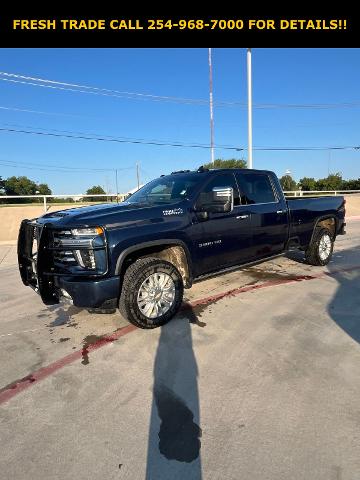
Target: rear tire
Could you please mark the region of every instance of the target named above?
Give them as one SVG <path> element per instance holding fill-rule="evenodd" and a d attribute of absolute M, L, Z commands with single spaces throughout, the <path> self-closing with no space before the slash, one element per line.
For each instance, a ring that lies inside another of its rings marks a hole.
<path fill-rule="evenodd" d="M 310 264 L 310 265 L 321 266 L 328 264 L 331 259 L 333 251 L 334 244 L 334 240 L 332 234 L 329 229 L 324 228 L 315 230 L 315 232 L 311 243 L 308 247 L 305 252 L 305 256 L 306 262 Z"/>
<path fill-rule="evenodd" d="M 183 294 L 183 281 L 180 274 L 174 265 L 166 261 L 151 257 L 147 257 L 138 260 L 130 266 L 125 273 L 122 288 L 119 304 L 119 309 L 121 314 L 137 327 L 145 329 L 152 329 L 166 324 L 177 312 L 182 304 Z"/>

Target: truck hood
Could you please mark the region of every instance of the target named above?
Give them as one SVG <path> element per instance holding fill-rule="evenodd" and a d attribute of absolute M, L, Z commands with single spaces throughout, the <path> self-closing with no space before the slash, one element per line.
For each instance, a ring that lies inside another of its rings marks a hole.
<path fill-rule="evenodd" d="M 97 225 L 111 227 L 119 226 L 124 223 L 126 224 L 153 219 L 160 221 L 166 216 L 173 215 L 180 215 L 184 213 L 184 202 L 173 204 L 154 205 L 145 203 L 131 203 L 123 202 L 118 204 L 101 204 L 74 208 L 48 213 L 37 219 L 37 223 L 50 223 L 59 226 L 67 226 L 84 225 L 93 226 Z"/>

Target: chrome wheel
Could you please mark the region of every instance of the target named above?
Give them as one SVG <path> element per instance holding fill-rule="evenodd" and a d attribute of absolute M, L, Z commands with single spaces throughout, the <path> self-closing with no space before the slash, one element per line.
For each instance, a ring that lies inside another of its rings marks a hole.
<path fill-rule="evenodd" d="M 319 244 L 319 256 L 322 261 L 326 260 L 329 256 L 331 252 L 332 242 L 330 237 L 328 234 L 324 234 L 321 238 Z"/>
<path fill-rule="evenodd" d="M 154 273 L 147 277 L 141 285 L 138 292 L 137 299 L 137 304 L 141 313 L 148 318 L 157 318 L 165 314 L 170 309 L 174 302 L 175 298 L 175 285 L 173 279 L 166 273 L 161 272 L 159 273 Z"/>

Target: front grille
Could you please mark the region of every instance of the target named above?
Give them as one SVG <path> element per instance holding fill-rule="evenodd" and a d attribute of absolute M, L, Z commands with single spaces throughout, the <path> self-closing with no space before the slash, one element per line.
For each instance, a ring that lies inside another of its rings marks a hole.
<path fill-rule="evenodd" d="M 54 265 L 61 267 L 62 266 L 76 266 L 77 264 L 73 251 L 54 251 L 53 254 Z"/>
<path fill-rule="evenodd" d="M 68 268 L 72 266 L 77 266 L 78 264 L 73 250 L 64 250 L 64 247 L 62 243 L 63 241 L 71 238 L 71 232 L 68 230 L 52 230 L 52 239 L 51 244 L 54 267 L 56 267 L 61 271 Z"/>

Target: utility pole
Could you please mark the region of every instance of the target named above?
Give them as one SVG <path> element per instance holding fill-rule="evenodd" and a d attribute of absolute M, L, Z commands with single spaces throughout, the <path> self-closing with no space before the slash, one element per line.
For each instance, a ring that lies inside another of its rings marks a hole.
<path fill-rule="evenodd" d="M 119 170 L 115 169 L 115 173 L 116 189 L 116 202 L 119 203 L 118 196 L 119 193 L 118 188 L 118 171 Z"/>
<path fill-rule="evenodd" d="M 247 48 L 247 82 L 248 104 L 248 168 L 253 168 L 253 157 L 252 134 L 252 73 L 251 52 L 251 48 Z"/>
<path fill-rule="evenodd" d="M 215 159 L 214 158 L 214 128 L 213 107 L 213 88 L 212 67 L 212 49 L 208 47 L 208 51 L 209 73 L 209 85 L 210 107 L 210 139 L 211 161 L 214 166 Z"/>
<path fill-rule="evenodd" d="M 140 187 L 140 180 L 139 169 L 139 165 L 140 164 L 136 163 L 136 167 L 137 181 L 137 187 L 138 191 Z"/>

